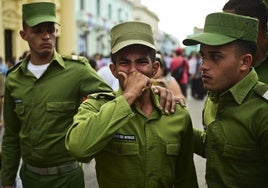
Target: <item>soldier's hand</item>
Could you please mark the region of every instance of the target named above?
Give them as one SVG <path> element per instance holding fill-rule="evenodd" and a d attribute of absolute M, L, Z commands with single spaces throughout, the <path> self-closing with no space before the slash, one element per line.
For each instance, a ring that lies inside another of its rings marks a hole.
<path fill-rule="evenodd" d="M 134 72 L 130 72 L 127 76 L 127 74 L 123 72 L 119 72 L 118 75 L 120 85 L 124 93 L 123 95 L 124 95 L 130 105 L 146 90 L 151 88 L 151 82 L 150 78 L 143 74 L 139 72 L 135 71 L 132 71 Z"/>
<path fill-rule="evenodd" d="M 166 114 L 173 113 L 175 112 L 176 108 L 176 104 L 180 104 L 182 106 L 186 106 L 186 101 L 184 96 L 175 96 L 172 92 L 172 91 L 163 87 L 159 86 L 152 86 L 153 90 L 155 94 L 159 94 L 160 98 L 160 104 Z"/>

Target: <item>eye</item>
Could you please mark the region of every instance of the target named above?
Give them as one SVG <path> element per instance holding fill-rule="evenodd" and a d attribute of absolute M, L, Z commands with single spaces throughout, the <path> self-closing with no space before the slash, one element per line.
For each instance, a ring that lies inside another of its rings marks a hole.
<path fill-rule="evenodd" d="M 216 53 L 214 53 L 210 55 L 210 58 L 215 61 L 220 59 L 221 57 L 221 55 Z"/>
<path fill-rule="evenodd" d="M 47 32 L 50 34 L 54 33 L 55 32 L 55 28 L 50 28 L 50 30 L 49 28 Z"/>
<path fill-rule="evenodd" d="M 127 66 L 129 64 L 128 61 L 124 60 L 119 60 L 118 63 L 120 66 Z"/>
<path fill-rule="evenodd" d="M 150 63 L 148 59 L 141 59 L 137 61 L 137 64 L 140 65 L 146 65 Z"/>

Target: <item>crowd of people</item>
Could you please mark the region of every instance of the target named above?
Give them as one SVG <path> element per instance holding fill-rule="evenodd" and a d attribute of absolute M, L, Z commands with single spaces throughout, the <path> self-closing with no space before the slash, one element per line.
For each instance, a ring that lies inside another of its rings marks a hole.
<path fill-rule="evenodd" d="M 148 188 L 177 187 L 193 188 L 199 187 L 193 157 L 196 154 L 206 158 L 206 181 L 209 188 L 219 187 L 246 188 L 256 187 L 263 188 L 268 187 L 268 93 L 268 62 L 267 58 L 268 50 L 267 25 L 268 9 L 262 0 L 229 0 L 224 6 L 222 12 L 207 14 L 203 32 L 188 37 L 182 41 L 185 46 L 200 45 L 200 51 L 185 55 L 183 47 L 175 48 L 173 54 L 162 53 L 156 49 L 151 26 L 147 23 L 135 21 L 124 22 L 112 27 L 110 34 L 111 40 L 111 57 L 102 59 L 100 53 L 91 58 L 83 54 L 66 56 L 58 53 L 55 48 L 57 32 L 56 25 L 60 24 L 56 16 L 56 4 L 48 2 L 22 4 L 22 29 L 19 36 L 29 44 L 29 51 L 21 58 L 19 63 L 14 63 L 0 80 L 0 104 L 3 98 L 3 119 L 1 123 L 4 127 L 1 156 L 1 183 L 3 188 L 19 187 L 17 183 L 21 181 L 23 188 L 62 188 L 85 187 L 83 169 L 80 163 L 87 163 L 94 159 L 96 163 L 97 182 L 100 188 L 123 187 L 134 188 L 141 187 Z M 191 90 L 191 98 L 205 101 L 201 120 L 204 130 L 195 129 L 189 112 L 186 106 L 188 86 Z"/>

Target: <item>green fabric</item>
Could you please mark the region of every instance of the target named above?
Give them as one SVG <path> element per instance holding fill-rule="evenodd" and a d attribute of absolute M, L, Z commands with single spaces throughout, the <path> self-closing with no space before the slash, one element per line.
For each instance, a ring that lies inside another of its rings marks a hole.
<path fill-rule="evenodd" d="M 213 45 L 222 45 L 239 39 L 253 42 L 257 42 L 258 30 L 258 20 L 254 18 L 240 15 L 223 12 L 218 12 L 207 15 L 205 22 L 204 31 L 201 33 L 187 37 L 183 42 L 184 45 L 195 45 L 200 44 Z"/>
<path fill-rule="evenodd" d="M 149 117 L 144 116 L 142 112 L 133 105 L 131 108 L 119 91 L 114 98 L 109 95 L 103 94 L 98 97 L 97 96 L 91 97 L 80 106 L 78 114 L 75 115 L 73 125 L 69 130 L 66 137 L 66 146 L 70 152 L 80 160 L 87 161 L 95 157 L 97 177 L 100 188 L 111 188 L 115 187 L 126 188 L 151 188 L 173 187 L 198 187 L 193 160 L 193 152 L 192 125 L 188 110 L 178 105 L 175 114 L 171 115 L 166 115 L 160 110 L 159 105 L 158 98 L 152 94 L 152 98 L 155 105 L 155 109 Z"/>
<path fill-rule="evenodd" d="M 268 67 L 268 51 L 264 59 L 258 62 L 257 63 L 254 67 L 258 75 L 259 81 L 263 82 L 267 84 L 268 84 L 268 71 L 267 73 Z"/>
<path fill-rule="evenodd" d="M 28 26 L 32 27 L 43 22 L 50 22 L 59 23 L 56 17 L 56 7 L 54 3 L 48 2 L 34 2 L 36 3 L 32 3 L 24 4 L 22 6 L 22 15 L 23 21 L 25 21 L 26 22 Z"/>
<path fill-rule="evenodd" d="M 151 48 L 156 49 L 154 42 L 153 36 L 152 29 L 150 25 L 142 22 L 132 21 L 128 22 L 126 22 L 119 24 L 115 26 L 111 29 L 111 50 L 112 54 L 116 53 L 117 52 L 123 48 L 127 46 L 135 44 L 139 44 L 147 46 Z"/>
<path fill-rule="evenodd" d="M 196 151 L 206 150 L 206 156 L 207 160 L 206 169 L 206 178 L 208 186 L 214 188 L 228 187 L 239 188 L 250 188 L 255 187 L 262 188 L 267 187 L 268 183 L 268 118 L 267 114 L 268 110 L 267 99 L 262 96 L 268 90 L 268 85 L 263 87 L 263 83 L 258 82 L 256 73 L 253 68 L 250 73 L 242 80 L 220 96 L 216 97 L 210 93 L 208 98 L 205 103 L 203 117 L 206 134 L 198 132 L 194 132 L 202 137 L 206 136 L 206 142 L 203 142 L 203 148 L 195 148 Z M 200 145 L 195 145 L 195 147 L 200 147 Z M 262 89 L 266 87 L 266 91 Z M 216 110 L 216 113 L 212 112 Z"/>
<path fill-rule="evenodd" d="M 1 180 L 4 185 L 11 185 L 14 181 L 19 163 L 20 157 L 27 163 L 39 167 L 45 167 L 54 166 L 76 160 L 67 152 L 64 144 L 65 136 L 67 129 L 72 123 L 73 117 L 82 101 L 82 98 L 87 96 L 88 94 L 103 91 L 113 91 L 110 87 L 105 84 L 97 74 L 84 59 L 73 60 L 67 58 L 63 58 L 54 50 L 54 56 L 44 74 L 38 80 L 27 68 L 29 57 L 25 59 L 22 63 L 9 72 L 7 76 L 6 81 L 4 109 L 5 133 L 3 137 L 2 150 L 2 175 Z"/>
<path fill-rule="evenodd" d="M 30 171 L 26 170 L 22 167 L 20 171 L 20 176 L 22 180 L 24 188 L 85 188 L 84 179 L 84 174 L 82 168 L 83 167 L 79 167 L 65 174 L 66 175 L 61 174 L 50 176 L 52 175 L 45 175 L 41 176 Z"/>

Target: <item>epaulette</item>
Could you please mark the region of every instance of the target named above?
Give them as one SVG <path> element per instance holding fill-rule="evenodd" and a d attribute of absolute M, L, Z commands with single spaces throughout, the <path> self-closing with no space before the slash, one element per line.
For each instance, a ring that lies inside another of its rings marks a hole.
<path fill-rule="evenodd" d="M 257 85 L 254 89 L 255 92 L 263 98 L 268 101 L 268 85 L 267 85 L 263 83 L 264 84 L 261 84 Z"/>
<path fill-rule="evenodd" d="M 78 62 L 80 62 L 84 64 L 88 64 L 88 59 L 87 58 L 83 56 L 73 55 L 62 55 L 62 58 L 65 60 L 73 61 Z"/>
<path fill-rule="evenodd" d="M 9 68 L 6 74 L 6 78 L 7 77 L 9 73 L 16 69 L 23 61 L 23 59 L 20 59 L 16 64 Z"/>
<path fill-rule="evenodd" d="M 99 100 L 97 99 L 102 99 L 113 100 L 115 97 L 115 93 L 113 92 L 107 92 L 103 93 L 96 93 L 88 95 L 88 98 L 93 98 Z"/>

